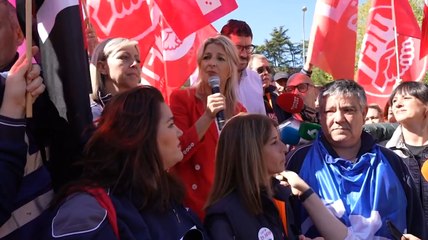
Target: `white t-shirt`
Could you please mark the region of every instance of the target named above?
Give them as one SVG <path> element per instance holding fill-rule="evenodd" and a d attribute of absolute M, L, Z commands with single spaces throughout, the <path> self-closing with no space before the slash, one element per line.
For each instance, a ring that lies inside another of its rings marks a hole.
<path fill-rule="evenodd" d="M 253 113 L 266 115 L 266 112 L 264 104 L 263 95 L 263 89 L 261 77 L 254 71 L 248 68 L 243 71 L 239 84 L 238 89 L 238 99 L 244 106 L 247 110 L 248 113 Z"/>

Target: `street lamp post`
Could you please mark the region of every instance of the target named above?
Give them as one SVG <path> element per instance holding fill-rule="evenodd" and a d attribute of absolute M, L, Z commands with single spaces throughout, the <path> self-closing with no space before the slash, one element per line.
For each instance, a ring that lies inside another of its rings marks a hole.
<path fill-rule="evenodd" d="M 303 66 L 306 62 L 305 49 L 305 12 L 307 11 L 307 7 L 305 6 L 302 7 L 303 17 L 303 35 L 302 50 Z"/>

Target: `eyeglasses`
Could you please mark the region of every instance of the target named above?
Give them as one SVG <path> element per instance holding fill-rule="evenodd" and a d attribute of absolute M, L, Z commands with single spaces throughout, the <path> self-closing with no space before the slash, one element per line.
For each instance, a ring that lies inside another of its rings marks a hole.
<path fill-rule="evenodd" d="M 260 66 L 262 67 L 258 67 L 256 70 L 256 71 L 258 74 L 262 74 L 265 70 L 266 71 L 269 73 L 272 73 L 272 69 L 268 66 Z"/>
<path fill-rule="evenodd" d="M 297 89 L 300 93 L 304 93 L 308 91 L 309 87 L 309 86 L 313 86 L 312 84 L 306 83 L 303 83 L 299 84 L 295 86 L 289 86 L 285 87 L 284 91 L 289 93 L 292 92 L 297 88 Z"/>
<path fill-rule="evenodd" d="M 246 52 L 249 53 L 253 53 L 253 50 L 254 52 L 256 46 L 251 44 L 252 45 L 241 46 L 243 45 L 236 45 L 236 47 L 238 51 L 238 52 L 242 52 L 245 49 Z"/>

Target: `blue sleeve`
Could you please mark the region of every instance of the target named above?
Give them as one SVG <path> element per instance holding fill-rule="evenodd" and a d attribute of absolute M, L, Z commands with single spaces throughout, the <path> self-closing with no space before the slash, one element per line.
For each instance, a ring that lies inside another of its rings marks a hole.
<path fill-rule="evenodd" d="M 0 116 L 0 225 L 3 225 L 9 218 L 11 213 L 14 209 L 17 194 L 23 177 L 25 164 L 26 164 L 27 146 L 25 142 L 25 120 L 21 119 L 13 119 L 2 116 Z"/>
<path fill-rule="evenodd" d="M 102 240 L 109 239 L 113 240 L 118 239 L 113 231 L 113 228 L 108 219 L 108 211 L 102 207 L 94 197 L 86 193 L 77 193 L 68 197 L 57 210 L 52 220 L 51 225 L 50 238 L 58 240 Z"/>
<path fill-rule="evenodd" d="M 235 237 L 231 226 L 226 216 L 217 214 L 213 215 L 206 216 L 205 222 L 205 226 L 209 236 L 211 240 L 222 240 L 235 239 Z"/>

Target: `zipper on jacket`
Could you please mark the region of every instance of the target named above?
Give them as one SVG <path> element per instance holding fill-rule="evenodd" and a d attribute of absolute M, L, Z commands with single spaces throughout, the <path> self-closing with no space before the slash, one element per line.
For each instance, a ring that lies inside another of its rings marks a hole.
<path fill-rule="evenodd" d="M 173 209 L 172 209 L 177 219 L 178 223 L 181 223 L 179 216 L 174 207 Z"/>

